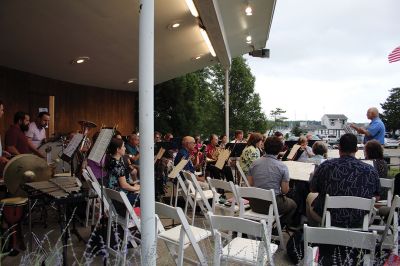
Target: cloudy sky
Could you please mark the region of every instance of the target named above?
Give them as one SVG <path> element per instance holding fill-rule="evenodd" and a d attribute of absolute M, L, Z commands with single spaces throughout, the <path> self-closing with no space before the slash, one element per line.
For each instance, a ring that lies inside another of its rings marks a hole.
<path fill-rule="evenodd" d="M 264 111 L 268 116 L 271 110 L 279 107 L 287 111 L 285 115 L 288 119 L 306 120 L 320 120 L 324 113 L 337 114 L 345 114 L 351 122 L 368 122 L 365 115 L 368 107 L 375 106 L 381 110 L 380 103 L 384 102 L 389 95 L 389 90 L 394 87 L 400 87 L 400 62 L 388 64 L 387 56 L 392 50 L 400 45 L 400 0 L 331 0 L 327 1 L 315 0 L 285 0 L 277 2 L 271 31 L 266 48 L 270 49 L 271 55 L 269 59 L 252 58 L 246 57 L 253 73 L 256 77 L 256 84 L 255 89 L 260 95 Z"/>

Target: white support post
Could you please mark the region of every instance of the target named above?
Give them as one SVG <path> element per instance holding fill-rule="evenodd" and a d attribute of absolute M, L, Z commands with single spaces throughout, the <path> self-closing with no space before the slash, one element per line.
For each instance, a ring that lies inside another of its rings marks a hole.
<path fill-rule="evenodd" d="M 225 71 L 225 133 L 229 141 L 230 138 L 229 133 L 229 68 L 226 68 Z"/>
<path fill-rule="evenodd" d="M 156 250 L 155 205 L 154 182 L 154 141 L 153 137 L 154 131 L 154 0 L 141 0 L 140 4 L 141 8 L 140 12 L 139 31 L 139 114 L 140 150 L 141 154 L 140 159 L 141 181 L 141 238 L 141 265 L 145 265 L 156 266 Z"/>

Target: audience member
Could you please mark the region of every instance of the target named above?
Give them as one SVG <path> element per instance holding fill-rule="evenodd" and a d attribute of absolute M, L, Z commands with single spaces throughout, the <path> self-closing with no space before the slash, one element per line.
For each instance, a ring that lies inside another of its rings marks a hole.
<path fill-rule="evenodd" d="M 365 144 L 364 149 L 365 159 L 369 160 L 373 160 L 373 164 L 378 173 L 380 178 L 387 178 L 388 172 L 388 166 L 383 156 L 383 149 L 381 144 L 376 140 L 370 140 Z"/>
<path fill-rule="evenodd" d="M 290 225 L 293 216 L 297 207 L 296 203 L 285 195 L 289 192 L 289 174 L 288 167 L 282 162 L 277 159 L 277 156 L 282 149 L 283 145 L 282 141 L 277 137 L 273 136 L 267 138 L 264 144 L 266 155 L 254 161 L 252 165 L 250 166 L 248 180 L 251 186 L 252 186 L 264 189 L 273 189 L 275 192 L 279 215 L 281 215 L 281 221 L 283 224 Z M 267 213 L 269 207 L 262 201 L 251 199 L 250 201 L 250 205 L 253 211 L 263 213 Z"/>
<path fill-rule="evenodd" d="M 353 196 L 366 198 L 379 197 L 376 193 L 380 190 L 380 185 L 378 172 L 371 166 L 355 158 L 355 154 L 357 150 L 357 139 L 355 135 L 351 134 L 345 134 L 340 138 L 339 147 L 340 158 L 328 160 L 317 167 L 310 184 L 311 193 L 307 196 L 307 213 L 308 219 L 311 225 L 321 222 L 326 195 L 335 196 Z M 352 209 L 335 209 L 331 211 L 331 220 L 333 226 L 343 227 L 347 228 L 360 226 L 362 224 L 364 212 Z"/>

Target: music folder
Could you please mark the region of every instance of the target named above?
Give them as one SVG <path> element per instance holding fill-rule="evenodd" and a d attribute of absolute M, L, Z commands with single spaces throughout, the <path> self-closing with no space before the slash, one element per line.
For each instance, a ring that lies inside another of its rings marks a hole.
<path fill-rule="evenodd" d="M 227 149 L 231 150 L 230 155 L 230 157 L 240 157 L 242 153 L 242 152 L 247 145 L 247 143 L 227 143 L 225 147 Z"/>

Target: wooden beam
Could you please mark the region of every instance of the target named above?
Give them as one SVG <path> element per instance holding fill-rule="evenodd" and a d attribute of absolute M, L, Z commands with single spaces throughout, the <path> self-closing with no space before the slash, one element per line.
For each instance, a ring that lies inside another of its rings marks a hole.
<path fill-rule="evenodd" d="M 54 128 L 55 122 L 54 124 L 55 118 L 55 96 L 49 96 L 49 111 L 50 115 L 49 130 L 49 138 L 53 137 L 54 132 Z"/>

